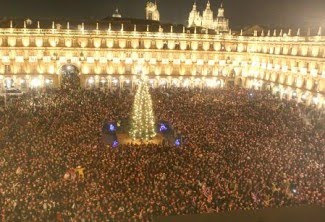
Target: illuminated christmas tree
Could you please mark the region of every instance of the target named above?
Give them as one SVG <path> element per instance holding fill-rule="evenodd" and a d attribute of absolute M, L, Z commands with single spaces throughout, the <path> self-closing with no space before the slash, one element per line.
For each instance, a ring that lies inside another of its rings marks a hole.
<path fill-rule="evenodd" d="M 131 126 L 130 135 L 133 140 L 140 139 L 147 140 L 147 141 L 156 136 L 155 125 L 155 121 L 153 109 L 151 96 L 149 92 L 149 87 L 147 83 L 148 79 L 145 75 L 141 75 L 135 97 L 133 107 L 131 121 Z"/>

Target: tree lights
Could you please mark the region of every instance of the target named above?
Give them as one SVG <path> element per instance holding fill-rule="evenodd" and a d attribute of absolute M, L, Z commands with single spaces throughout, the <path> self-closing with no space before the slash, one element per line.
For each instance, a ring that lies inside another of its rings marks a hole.
<path fill-rule="evenodd" d="M 155 120 L 152 105 L 152 101 L 151 96 L 149 92 L 149 88 L 147 83 L 148 79 L 146 76 L 142 74 L 139 83 L 136 93 L 133 106 L 131 121 L 131 125 L 130 136 L 133 140 L 140 139 L 148 141 L 149 140 L 156 136 L 155 127 Z"/>

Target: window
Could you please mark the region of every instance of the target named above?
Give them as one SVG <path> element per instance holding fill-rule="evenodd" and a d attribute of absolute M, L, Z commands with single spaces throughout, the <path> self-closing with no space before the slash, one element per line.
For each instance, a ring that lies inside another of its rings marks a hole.
<path fill-rule="evenodd" d="M 9 74 L 11 72 L 11 68 L 10 65 L 5 65 L 5 74 Z"/>

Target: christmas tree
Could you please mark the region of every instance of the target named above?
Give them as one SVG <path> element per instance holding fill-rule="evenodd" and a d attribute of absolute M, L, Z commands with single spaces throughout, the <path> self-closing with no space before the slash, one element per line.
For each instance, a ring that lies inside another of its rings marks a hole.
<path fill-rule="evenodd" d="M 147 83 L 148 80 L 146 76 L 142 74 L 139 82 L 134 101 L 131 120 L 131 126 L 130 135 L 133 140 L 140 139 L 147 141 L 156 136 L 155 125 L 155 121 L 153 109 L 151 96 L 149 92 L 149 87 Z"/>

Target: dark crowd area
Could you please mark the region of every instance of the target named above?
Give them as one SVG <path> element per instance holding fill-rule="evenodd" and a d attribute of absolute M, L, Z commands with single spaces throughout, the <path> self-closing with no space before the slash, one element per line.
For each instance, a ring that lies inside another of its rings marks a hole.
<path fill-rule="evenodd" d="M 54 90 L 42 93 L 38 92 L 30 92 L 9 103 L 7 107 L 0 111 L 0 211 L 1 221 L 151 221 L 160 216 L 226 212 L 240 210 L 250 210 L 291 206 L 314 205 L 325 206 L 324 183 L 324 156 L 325 146 L 324 111 L 302 105 L 292 101 L 283 101 L 264 91 L 254 91 L 243 89 L 171 89 L 151 89 L 156 120 L 167 120 L 176 132 L 182 134 L 183 140 L 182 146 L 145 144 L 141 145 L 127 144 L 114 148 L 103 146 L 101 138 L 101 131 L 104 122 L 128 118 L 131 112 L 134 94 L 128 91 L 72 90 Z"/>

